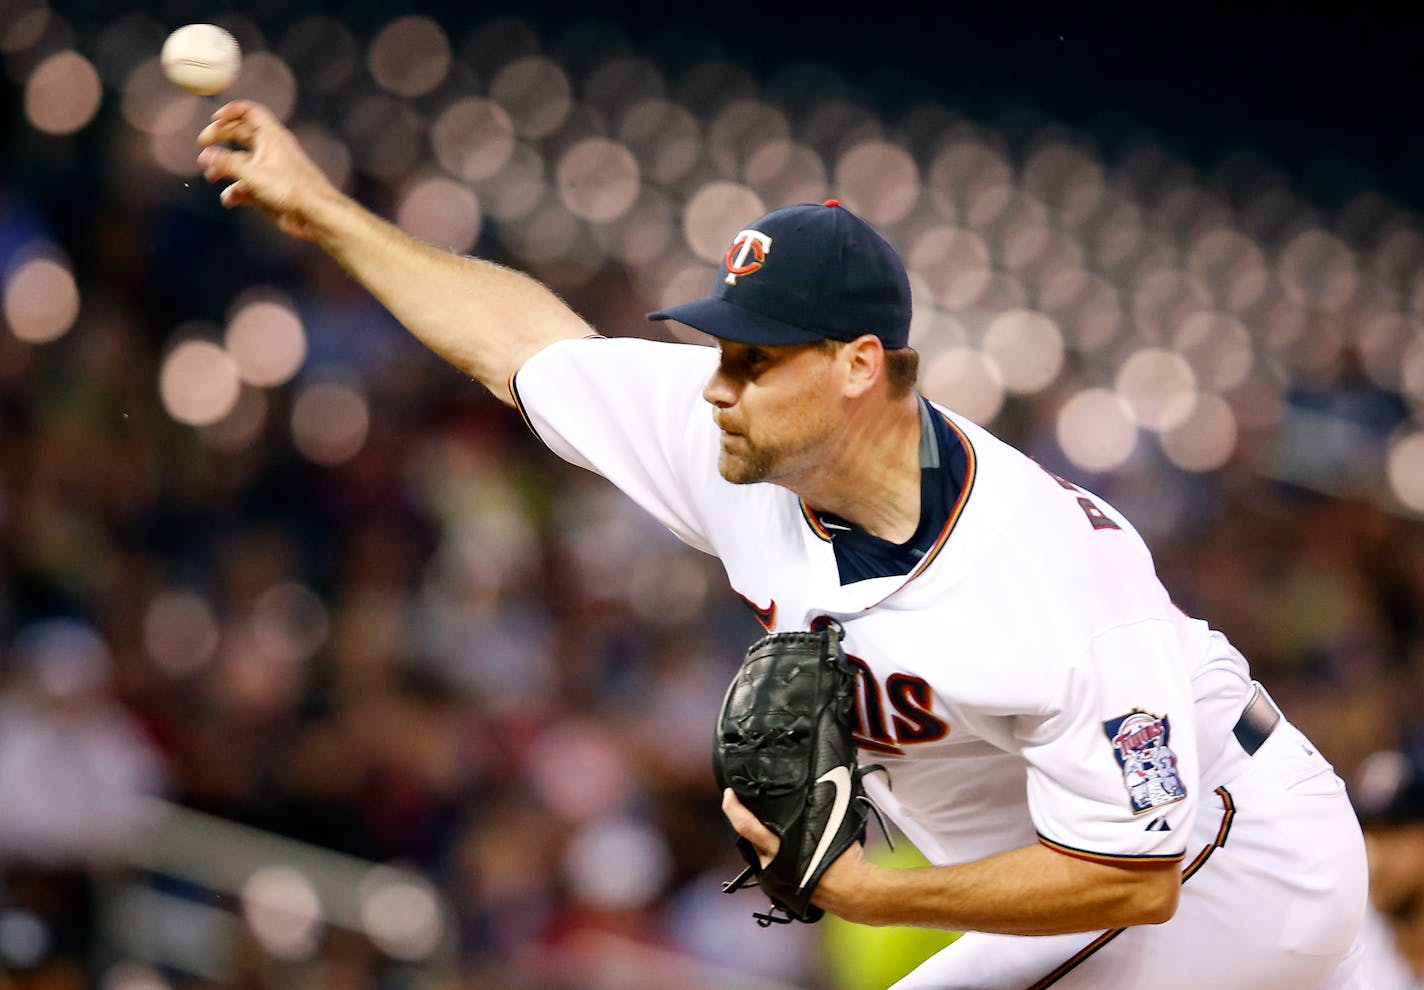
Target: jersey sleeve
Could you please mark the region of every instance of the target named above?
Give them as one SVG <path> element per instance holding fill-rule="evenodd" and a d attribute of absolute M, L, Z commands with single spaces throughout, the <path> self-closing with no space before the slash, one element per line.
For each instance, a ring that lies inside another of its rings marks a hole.
<path fill-rule="evenodd" d="M 1182 858 L 1199 796 L 1196 729 L 1190 683 L 1177 659 L 1173 629 L 1163 620 L 1141 620 L 1098 633 L 1078 662 L 1068 667 L 1044 712 L 1016 716 L 1014 730 L 1028 764 L 1027 793 L 1030 812 L 1041 842 L 1065 854 L 1099 862 L 1170 861 Z"/>
<path fill-rule="evenodd" d="M 526 361 L 511 381 L 511 389 L 524 419 L 539 439 L 564 460 L 604 476 L 690 546 L 712 553 L 704 512 L 699 503 L 724 482 L 716 470 L 717 430 L 700 392 L 715 363 L 715 351 L 711 348 L 630 338 L 593 338 L 560 341 L 545 348 Z"/>

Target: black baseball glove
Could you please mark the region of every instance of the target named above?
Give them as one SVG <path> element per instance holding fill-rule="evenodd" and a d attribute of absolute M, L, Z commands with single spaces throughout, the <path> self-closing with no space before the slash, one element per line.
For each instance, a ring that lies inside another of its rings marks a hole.
<path fill-rule="evenodd" d="M 818 921 L 824 912 L 810 901 L 823 872 L 852 844 L 864 839 L 868 814 L 877 810 L 863 791 L 862 775 L 882 767 L 858 767 L 852 733 L 856 674 L 839 646 L 843 631 L 837 624 L 821 631 L 768 635 L 751 646 L 724 699 L 714 746 L 714 770 L 719 790 L 730 787 L 746 807 L 781 839 L 775 857 L 763 868 L 754 846 L 741 837 L 736 844 L 750 866 L 722 888 L 730 893 L 756 883 L 773 903 L 772 911 L 754 914 L 760 924 Z"/>

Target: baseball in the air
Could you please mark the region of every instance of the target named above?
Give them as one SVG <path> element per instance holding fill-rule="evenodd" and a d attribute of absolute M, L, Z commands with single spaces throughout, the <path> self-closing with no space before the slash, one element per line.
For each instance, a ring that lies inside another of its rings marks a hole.
<path fill-rule="evenodd" d="M 162 47 L 160 60 L 164 73 L 171 82 L 190 93 L 202 96 L 211 96 L 229 87 L 238 77 L 241 65 L 241 52 L 239 44 L 232 34 L 217 25 L 196 22 L 179 28 L 170 34 Z"/>

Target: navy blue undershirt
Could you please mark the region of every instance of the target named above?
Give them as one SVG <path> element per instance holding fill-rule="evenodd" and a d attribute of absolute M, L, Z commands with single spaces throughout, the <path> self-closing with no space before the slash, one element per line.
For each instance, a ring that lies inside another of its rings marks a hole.
<path fill-rule="evenodd" d="M 873 535 L 830 513 L 816 513 L 821 525 L 830 533 L 841 585 L 877 577 L 909 574 L 934 546 L 964 486 L 968 469 L 968 456 L 961 441 L 942 415 L 921 398 L 921 513 L 917 530 L 905 543 L 896 544 Z"/>

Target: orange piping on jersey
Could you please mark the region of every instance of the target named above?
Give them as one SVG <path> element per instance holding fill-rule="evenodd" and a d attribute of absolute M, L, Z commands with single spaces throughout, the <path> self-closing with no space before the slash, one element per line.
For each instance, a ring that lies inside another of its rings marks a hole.
<path fill-rule="evenodd" d="M 815 535 L 823 541 L 832 542 L 832 534 L 824 528 L 815 514 L 802 498 L 799 502 L 803 516 Z"/>
<path fill-rule="evenodd" d="M 1033 984 L 1028 990 L 1044 990 L 1051 986 L 1109 942 L 1121 934 L 1126 928 L 1116 928 L 1102 933 L 1081 950 L 1041 980 Z"/>
<path fill-rule="evenodd" d="M 516 384 L 517 370 L 509 375 L 507 382 L 507 388 L 514 401 L 514 405 L 525 425 L 536 438 L 543 442 L 543 438 L 539 436 L 526 410 Z"/>
<path fill-rule="evenodd" d="M 1039 842 L 1051 849 L 1077 859 L 1108 865 L 1128 865 L 1161 862 L 1181 862 L 1185 857 L 1185 852 L 1173 854 L 1125 855 L 1100 853 L 1080 849 L 1057 842 L 1038 833 Z"/>
<path fill-rule="evenodd" d="M 1183 881 L 1189 878 L 1203 866 L 1214 850 L 1224 846 L 1236 813 L 1234 802 L 1228 791 L 1223 787 L 1218 787 L 1214 792 L 1221 797 L 1224 809 L 1223 817 L 1217 834 L 1213 841 L 1200 852 L 1183 872 Z"/>
<path fill-rule="evenodd" d="M 958 497 L 933 545 L 900 586 L 902 588 L 921 573 L 936 557 L 947 541 L 966 505 L 976 477 L 977 460 L 974 448 L 968 438 L 949 417 L 941 414 L 942 418 L 960 441 L 966 453 L 966 469 L 964 482 Z M 822 526 L 815 513 L 802 498 L 799 503 L 803 516 L 814 533 L 823 541 L 832 542 L 832 534 Z"/>
<path fill-rule="evenodd" d="M 777 604 L 773 598 L 767 608 L 758 607 L 750 598 L 733 589 L 734 594 L 743 601 L 754 614 L 758 622 L 768 633 L 775 629 L 777 613 Z"/>
<path fill-rule="evenodd" d="M 866 750 L 884 755 L 905 756 L 905 751 L 897 746 L 868 738 L 860 735 L 853 735 L 852 740 L 858 749 Z"/>
<path fill-rule="evenodd" d="M 515 406 L 526 426 L 542 443 L 543 441 L 534 427 L 516 387 L 515 380 L 523 364 L 509 375 L 506 382 L 507 389 L 514 401 Z M 576 339 L 586 340 L 591 339 L 604 339 L 604 335 L 595 331 Z"/>
<path fill-rule="evenodd" d="M 974 449 L 968 438 L 948 416 L 941 416 L 960 441 L 966 453 L 966 466 L 965 479 L 958 497 L 934 545 L 917 567 L 912 571 L 907 581 L 912 580 L 921 573 L 938 554 L 947 541 L 966 505 L 976 477 L 977 461 Z"/>
<path fill-rule="evenodd" d="M 1126 928 L 1118 928 L 1104 932 L 1073 956 L 1042 979 L 1030 986 L 1026 990 L 1046 990 L 1123 932 Z M 1183 873 L 1181 880 L 1183 884 L 1203 866 L 1214 850 L 1225 845 L 1236 811 L 1233 799 L 1225 787 L 1218 787 L 1214 792 L 1221 797 L 1224 809 L 1222 821 L 1215 839 L 1201 851 Z"/>

